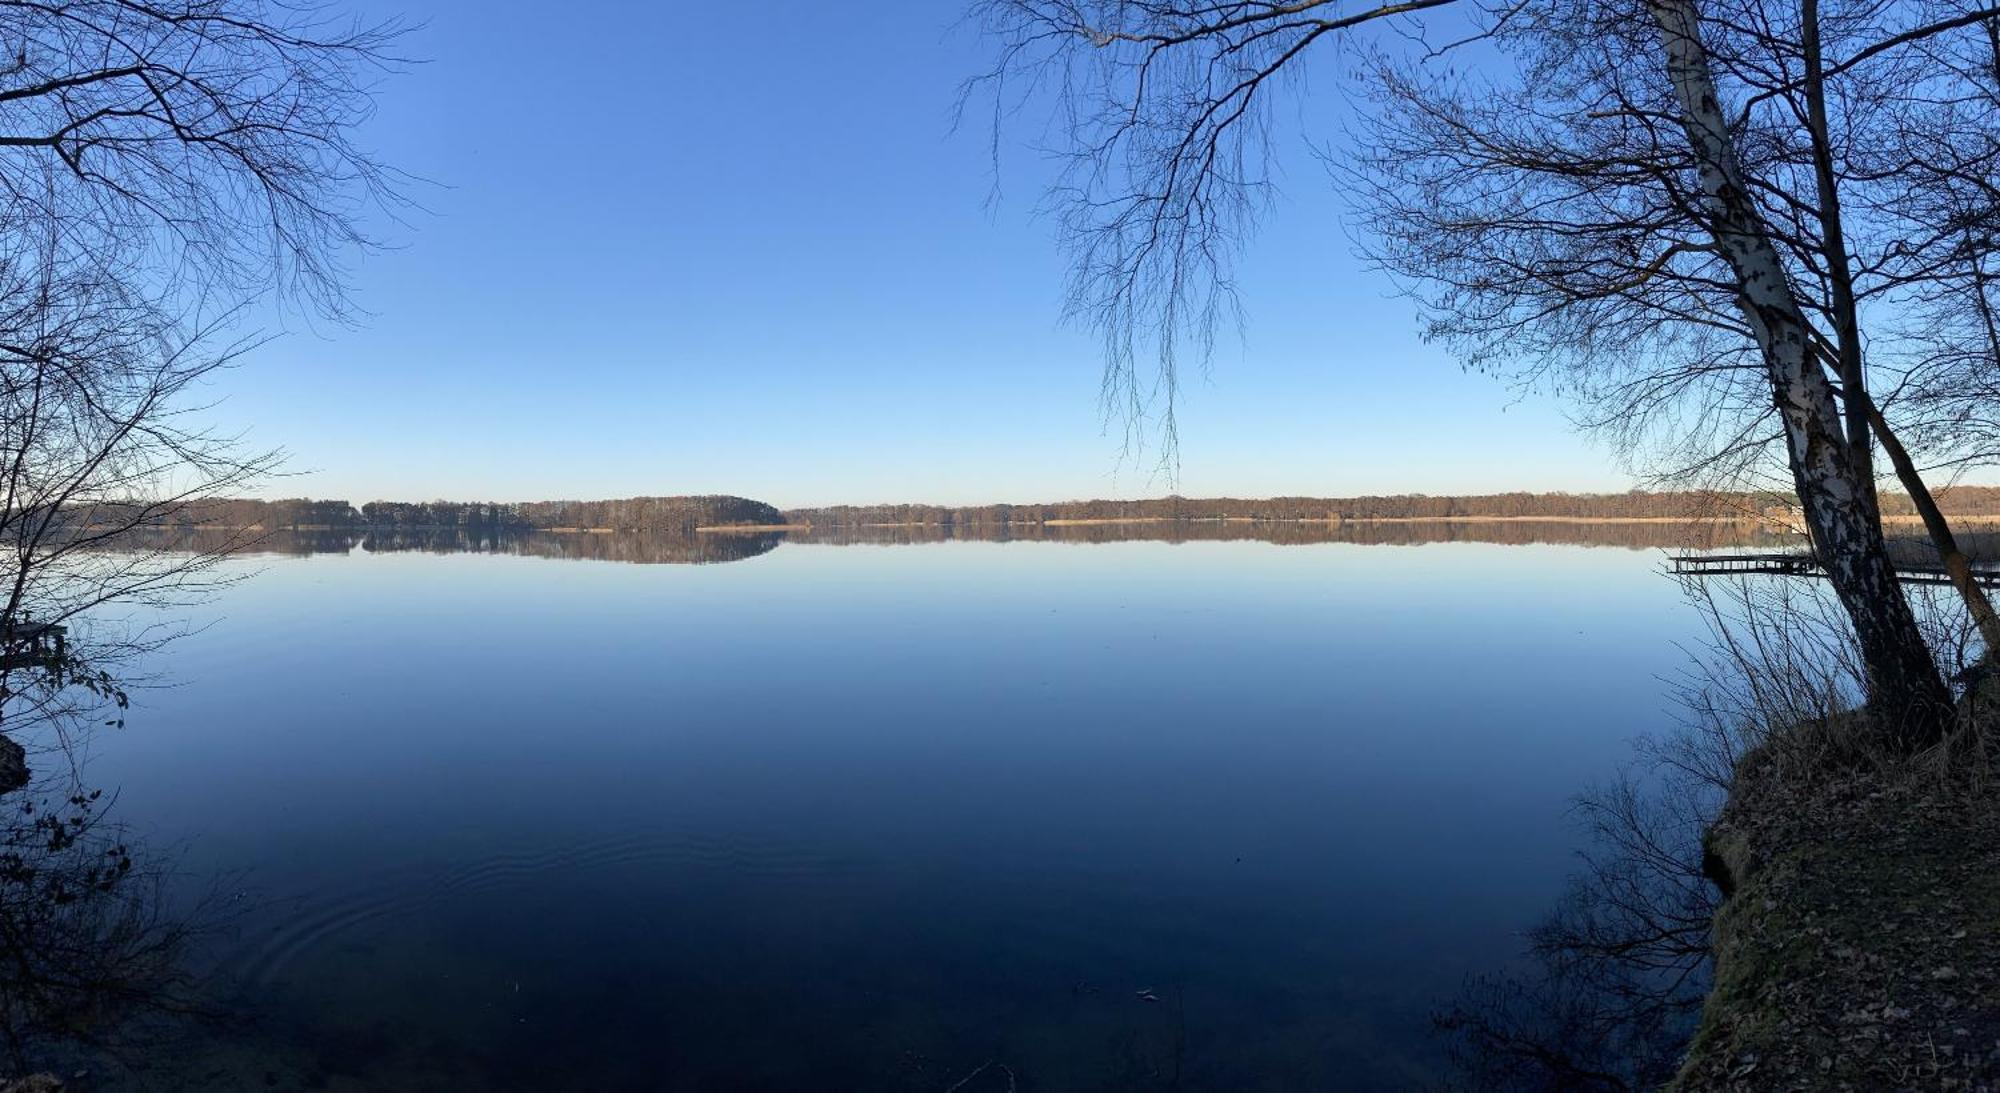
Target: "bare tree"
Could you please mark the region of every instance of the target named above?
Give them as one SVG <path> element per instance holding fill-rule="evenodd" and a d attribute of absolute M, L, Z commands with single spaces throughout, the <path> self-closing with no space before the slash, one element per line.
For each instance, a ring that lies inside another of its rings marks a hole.
<path fill-rule="evenodd" d="M 200 596 L 214 585 L 214 565 L 245 540 L 238 532 L 191 551 L 148 534 L 178 527 L 205 501 L 247 489 L 272 470 L 274 453 L 249 451 L 201 422 L 201 405 L 188 397 L 202 380 L 227 364 L 242 345 L 210 349 L 199 336 L 92 270 L 62 271 L 45 248 L 0 264 L 0 521 L 6 587 L 0 590 L 0 647 L 12 654 L 0 660 L 0 731 L 36 725 L 56 735 L 88 720 L 78 715 L 107 701 L 123 705 L 118 673 L 132 658 L 176 632 L 171 616 L 158 611 Z M 134 623 L 99 617 L 110 605 L 146 614 Z M 60 626 L 67 637 L 59 646 L 34 639 Z"/>
<path fill-rule="evenodd" d="M 1108 338 L 1110 384 L 1135 405 L 1154 389 L 1170 394 L 1183 347 L 1198 347 L 1230 285 L 1230 263 L 1267 190 L 1271 108 L 1322 59 L 1353 69 L 1369 98 L 1349 151 L 1331 166 L 1361 210 L 1365 249 L 1418 299 L 1433 335 L 1456 345 L 1466 362 L 1560 385 L 1629 445 L 1668 434 L 1693 468 L 1783 466 L 1865 657 L 1868 701 L 1884 734 L 1911 748 L 1936 740 L 1946 724 L 1947 692 L 1896 577 L 1883 534 L 1872 452 L 1880 439 L 1948 563 L 1963 561 L 1895 421 L 1906 415 L 1935 451 L 1967 446 L 1937 407 L 1936 356 L 1948 349 L 1992 369 L 1992 347 L 1969 348 L 1914 320 L 1924 300 L 1980 277 L 1964 256 L 1968 235 L 1984 248 L 2000 152 L 1989 30 L 1996 10 L 1960 4 L 1735 0 L 1473 0 L 1370 4 L 1244 0 L 1189 6 L 1145 0 L 989 0 L 975 9 L 1001 50 L 986 85 L 1003 111 L 1048 93 L 1059 106 L 1068 168 L 1052 194 L 1074 261 L 1071 308 Z M 1959 590 L 1998 635 L 1990 606 L 1967 572 Z M 1978 214 L 1938 224 L 1930 210 L 1953 202 Z"/>
<path fill-rule="evenodd" d="M 54 748 L 107 704 L 123 706 L 122 678 L 131 658 L 174 633 L 171 616 L 158 611 L 211 589 L 216 563 L 241 541 L 226 536 L 194 551 L 166 549 L 155 532 L 181 524 L 206 500 L 247 490 L 276 466 L 275 454 L 248 449 L 204 422 L 201 384 L 257 342 L 235 320 L 260 299 L 302 303 L 328 316 L 343 315 L 342 253 L 368 243 L 362 224 L 369 210 L 396 211 L 399 180 L 353 143 L 353 129 L 371 111 L 370 79 L 393 68 L 398 26 L 345 22 L 321 7 L 257 0 L 0 0 L 0 552 L 0 730 L 17 737 L 32 727 L 46 731 L 39 745 Z M 0 735 L 0 767 L 22 746 Z"/>
<path fill-rule="evenodd" d="M 252 303 L 273 297 L 342 315 L 341 252 L 365 242 L 361 219 L 372 203 L 394 210 L 397 180 L 350 142 L 370 106 L 367 77 L 388 68 L 396 27 L 339 24 L 318 9 L 261 0 L 0 0 L 0 684 L 0 785 L 9 813 L 0 823 L 0 1056 L 16 1067 L 44 1061 L 50 1039 L 118 1054 L 111 1037 L 131 1014 L 181 1018 L 201 1009 L 182 961 L 190 924 L 162 914 L 154 871 L 134 865 L 129 845 L 70 761 L 79 735 L 104 722 L 121 723 L 135 658 L 180 632 L 174 608 L 208 593 L 222 576 L 216 565 L 246 540 L 240 532 L 173 541 L 214 499 L 246 491 L 274 469 L 275 457 L 207 424 L 201 385 L 258 341 L 235 321 Z"/>
<path fill-rule="evenodd" d="M 189 397 L 201 380 L 228 362 L 240 345 L 205 346 L 200 335 L 131 293 L 122 279 L 87 263 L 60 265 L 54 246 L 29 246 L 0 259 L 0 542 L 6 586 L 0 593 L 0 758 L 4 812 L 0 812 L 0 1057 L 11 1070 L 49 1065 L 67 1048 L 84 1047 L 96 1058 L 138 1063 L 149 1047 L 128 1038 L 153 1017 L 177 1020 L 205 1013 L 183 958 L 196 922 L 167 912 L 161 898 L 162 870 L 138 863 L 103 794 L 86 788 L 74 757 L 87 732 L 108 720 L 120 724 L 135 658 L 180 632 L 173 607 L 204 595 L 221 577 L 213 567 L 245 539 L 239 530 L 192 550 L 164 537 L 210 498 L 237 492 L 265 474 L 274 457 L 251 452 L 200 424 L 200 405 Z M 45 641 L 54 626 L 65 640 Z"/>
<path fill-rule="evenodd" d="M 354 128 L 372 112 L 371 78 L 394 69 L 398 25 L 355 23 L 318 4 L 256 0 L 9 0 L 0 3 L 0 223 L 15 231 L 62 224 L 61 248 L 143 278 L 147 295 L 157 302 L 179 289 L 206 301 L 256 296 L 278 287 L 336 312 L 343 305 L 341 254 L 368 241 L 360 218 L 373 205 L 393 210 L 401 204 L 397 177 L 354 143 Z"/>

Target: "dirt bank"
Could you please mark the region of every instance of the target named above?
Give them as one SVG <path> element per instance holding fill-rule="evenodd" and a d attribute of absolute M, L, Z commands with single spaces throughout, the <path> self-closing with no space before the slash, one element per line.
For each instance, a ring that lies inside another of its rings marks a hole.
<path fill-rule="evenodd" d="M 1687 1061 L 1672 1088 L 1680 1090 L 2000 1090 L 2000 767 L 1993 759 L 2000 737 L 1968 730 L 1944 753 L 1892 765 L 1827 759 L 1829 729 L 1815 725 L 1760 748 L 1741 763 L 1732 795 L 1706 840 L 1707 869 L 1728 894 L 1715 926 L 1716 982 Z"/>

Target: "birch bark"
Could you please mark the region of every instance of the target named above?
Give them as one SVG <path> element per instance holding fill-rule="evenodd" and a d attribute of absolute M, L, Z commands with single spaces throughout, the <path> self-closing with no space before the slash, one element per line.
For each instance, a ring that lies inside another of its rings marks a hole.
<path fill-rule="evenodd" d="M 1872 480 L 1862 478 L 1864 463 L 1852 454 L 1832 389 L 1812 350 L 1809 327 L 1764 221 L 1740 175 L 1739 162 L 1704 45 L 1694 0 L 1647 0 L 1659 29 L 1665 63 L 1707 204 L 1708 230 L 1736 277 L 1739 308 L 1758 343 L 1787 440 L 1790 468 L 1815 547 L 1856 633 L 1867 676 L 1868 703 L 1882 733 L 1902 748 L 1922 747 L 1942 735 L 1950 697 L 1897 580 L 1882 533 Z"/>

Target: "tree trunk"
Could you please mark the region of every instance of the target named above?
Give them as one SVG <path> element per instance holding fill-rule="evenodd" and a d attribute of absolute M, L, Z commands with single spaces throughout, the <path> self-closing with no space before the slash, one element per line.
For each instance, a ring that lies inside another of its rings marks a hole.
<path fill-rule="evenodd" d="M 1911 751 L 1941 737 L 1949 710 L 1949 694 L 1898 583 L 1883 536 L 1871 482 L 1862 480 L 1846 439 L 1832 389 L 1813 354 L 1806 317 L 1793 293 L 1778 252 L 1740 175 L 1735 149 L 1699 33 L 1699 19 L 1692 0 L 1648 0 L 1660 30 L 1666 70 L 1679 106 L 1707 208 L 1708 231 L 1737 278 L 1739 308 L 1757 338 L 1785 434 L 1796 489 L 1820 559 L 1854 628 L 1864 665 L 1869 708 L 1883 741 Z"/>
<path fill-rule="evenodd" d="M 1950 580 L 1966 604 L 1984 645 L 1983 658 L 1992 663 L 2000 654 L 2000 619 L 1984 589 L 1976 581 L 1969 559 L 1957 544 L 1955 535 L 1905 447 L 1890 429 L 1879 409 L 1871 401 L 1866 408 L 1873 426 L 1896 472 L 1922 519 Z"/>
<path fill-rule="evenodd" d="M 1836 368 L 1845 400 L 1846 440 L 1855 475 L 1869 495 L 1869 504 L 1880 508 L 1875 492 L 1869 412 L 1873 405 L 1868 395 L 1852 275 L 1844 240 L 1844 226 L 1827 115 L 1817 0 L 1805 0 L 1801 6 L 1808 130 L 1812 146 L 1821 235 L 1821 251 L 1829 286 Z"/>

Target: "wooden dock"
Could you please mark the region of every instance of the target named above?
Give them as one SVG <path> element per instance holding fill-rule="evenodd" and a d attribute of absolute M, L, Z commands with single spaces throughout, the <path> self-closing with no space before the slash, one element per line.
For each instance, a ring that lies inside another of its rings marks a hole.
<path fill-rule="evenodd" d="M 1672 572 L 1677 575 L 1697 576 L 1760 575 L 1822 577 L 1826 575 L 1821 561 L 1812 554 L 1804 552 L 1779 553 L 1682 555 L 1671 558 Z M 1899 580 L 1913 584 L 1950 585 L 1950 576 L 1942 566 L 1904 563 L 1895 566 Z M 2000 587 L 2000 570 L 1976 564 L 1974 568 L 1975 580 L 1984 587 Z"/>

